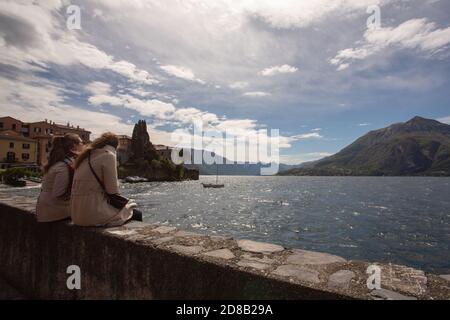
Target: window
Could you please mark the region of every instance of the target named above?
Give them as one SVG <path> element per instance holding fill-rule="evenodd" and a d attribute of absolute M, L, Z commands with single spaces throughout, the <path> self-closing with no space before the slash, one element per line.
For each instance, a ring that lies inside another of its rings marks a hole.
<path fill-rule="evenodd" d="M 14 148 L 14 143 L 12 142 L 10 142 L 9 145 L 10 148 Z"/>
<path fill-rule="evenodd" d="M 16 124 L 12 124 L 12 130 L 16 130 Z"/>
<path fill-rule="evenodd" d="M 15 160 L 15 153 L 13 152 L 7 152 L 7 156 L 6 161 L 9 162 L 14 162 Z"/>
<path fill-rule="evenodd" d="M 22 160 L 29 160 L 29 154 L 27 153 L 22 153 Z"/>
<path fill-rule="evenodd" d="M 22 149 L 30 149 L 30 144 L 26 143 L 24 143 L 22 147 L 24 148 Z"/>
<path fill-rule="evenodd" d="M 3 122 L 0 122 L 0 129 L 3 129 Z"/>

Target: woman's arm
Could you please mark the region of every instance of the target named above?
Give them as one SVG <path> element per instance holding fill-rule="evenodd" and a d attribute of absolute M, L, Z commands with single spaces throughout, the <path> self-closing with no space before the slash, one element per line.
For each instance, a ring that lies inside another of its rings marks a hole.
<path fill-rule="evenodd" d="M 103 182 L 105 186 L 106 192 L 109 194 L 118 194 L 119 192 L 118 176 L 117 169 L 117 162 L 115 154 L 108 153 L 104 158 L 102 162 L 102 170 Z"/>

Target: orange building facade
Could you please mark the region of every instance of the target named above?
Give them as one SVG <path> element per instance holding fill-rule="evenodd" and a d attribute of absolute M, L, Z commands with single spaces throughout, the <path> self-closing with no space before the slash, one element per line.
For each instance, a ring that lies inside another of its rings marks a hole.
<path fill-rule="evenodd" d="M 51 140 L 54 135 L 63 135 L 67 133 L 74 133 L 79 135 L 84 142 L 89 142 L 91 132 L 77 126 L 74 126 L 69 123 L 65 125 L 57 124 L 54 122 L 48 120 L 36 122 L 25 122 L 8 116 L 6 117 L 0 117 L 0 134 L 7 131 L 11 132 L 11 131 L 15 132 L 19 135 L 37 142 L 36 161 L 36 165 L 43 165 L 47 160 L 51 145 Z"/>

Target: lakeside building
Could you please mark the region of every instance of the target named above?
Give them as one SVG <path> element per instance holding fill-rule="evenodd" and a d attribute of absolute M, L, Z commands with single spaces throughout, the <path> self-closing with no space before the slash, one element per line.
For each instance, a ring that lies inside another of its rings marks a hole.
<path fill-rule="evenodd" d="M 117 150 L 117 160 L 118 164 L 122 164 L 128 161 L 128 160 L 130 156 L 131 148 L 132 138 L 126 135 L 117 135 L 119 142 L 119 144 Z"/>
<path fill-rule="evenodd" d="M 37 160 L 37 141 L 23 136 L 16 132 L 11 130 L 0 131 L 0 168 L 5 168 L 10 166 L 13 164 L 28 165 L 32 165 L 36 164 Z"/>
<path fill-rule="evenodd" d="M 24 122 L 9 116 L 4 117 L 0 117 L 0 135 L 7 131 L 10 132 L 15 132 L 19 136 L 35 141 L 37 144 L 36 157 L 33 164 L 41 165 L 46 162 L 51 146 L 51 140 L 54 135 L 63 135 L 67 133 L 74 133 L 79 135 L 84 142 L 89 142 L 91 132 L 77 126 L 73 126 L 68 122 L 66 125 L 58 124 L 52 121 L 45 119 L 44 121 L 32 122 Z M 0 150 L 1 155 L 5 151 L 3 145 Z M 0 163 L 4 160 L 0 159 Z"/>
<path fill-rule="evenodd" d="M 172 149 L 174 149 L 168 146 L 162 145 L 157 144 L 159 145 L 154 145 L 155 151 L 156 149 L 157 154 L 170 160 L 171 160 L 171 157 Z"/>

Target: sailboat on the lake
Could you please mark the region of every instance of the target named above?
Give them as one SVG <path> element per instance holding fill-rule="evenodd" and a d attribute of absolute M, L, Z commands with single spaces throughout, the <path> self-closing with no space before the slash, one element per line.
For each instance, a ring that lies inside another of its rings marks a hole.
<path fill-rule="evenodd" d="M 224 184 L 219 184 L 218 181 L 218 166 L 216 163 L 216 183 L 202 183 L 203 187 L 206 188 L 223 188 L 224 186 Z"/>

